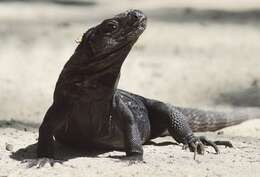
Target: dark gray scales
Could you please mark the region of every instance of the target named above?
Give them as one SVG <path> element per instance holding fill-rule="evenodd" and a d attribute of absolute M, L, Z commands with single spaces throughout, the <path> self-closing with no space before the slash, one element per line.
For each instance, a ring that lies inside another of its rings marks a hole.
<path fill-rule="evenodd" d="M 108 149 L 120 149 L 126 152 L 125 159 L 137 161 L 143 160 L 143 150 L 142 145 L 151 139 L 161 136 L 167 131 L 176 141 L 185 145 L 192 151 L 200 154 L 204 154 L 204 145 L 213 146 L 218 153 L 217 144 L 231 145 L 229 142 L 216 141 L 217 143 L 212 142 L 203 137 L 198 137 L 194 136 L 193 131 L 210 131 L 236 124 L 248 119 L 248 114 L 229 114 L 212 112 L 208 112 L 192 109 L 175 107 L 156 100 L 149 99 L 118 89 L 117 85 L 120 75 L 120 70 L 123 63 L 135 42 L 145 29 L 147 18 L 140 10 L 130 10 L 103 21 L 102 23 L 90 29 L 83 35 L 82 39 L 74 53 L 64 67 L 57 82 L 54 94 L 53 102 L 46 114 L 39 130 L 39 136 L 37 152 L 38 159 L 32 159 L 31 166 L 35 165 L 42 166 L 47 162 L 54 164 L 54 142 L 58 141 L 66 145 L 73 147 L 82 147 Z M 256 111 L 254 116 L 259 116 L 260 112 Z"/>

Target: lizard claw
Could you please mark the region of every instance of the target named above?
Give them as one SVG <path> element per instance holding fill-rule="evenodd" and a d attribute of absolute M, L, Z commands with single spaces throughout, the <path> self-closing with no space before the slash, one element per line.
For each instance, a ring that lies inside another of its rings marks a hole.
<path fill-rule="evenodd" d="M 191 152 L 194 152 L 194 160 L 196 159 L 196 155 L 199 154 L 204 155 L 205 152 L 204 145 L 200 140 L 199 138 L 195 138 L 191 140 L 188 144 L 188 146 Z"/>
<path fill-rule="evenodd" d="M 213 147 L 217 155 L 218 154 L 220 153 L 218 146 L 217 148 L 217 145 L 225 145 L 227 147 L 233 147 L 232 143 L 228 141 L 213 141 L 215 142 L 208 140 L 206 137 L 202 136 L 198 136 L 200 137 L 195 137 L 189 142 L 188 143 L 185 147 L 187 148 L 187 145 L 192 153 L 193 151 L 194 153 L 194 160 L 196 157 L 196 153 L 201 154 L 203 155 L 205 151 L 204 148 L 204 146 L 209 146 Z"/>
<path fill-rule="evenodd" d="M 225 145 L 223 146 L 228 147 L 232 148 L 233 146 L 231 142 L 229 141 L 214 141 L 214 142 L 209 140 L 205 137 L 204 136 L 200 136 L 199 138 L 202 143 L 207 146 L 211 146 L 215 149 L 216 153 L 217 154 L 221 153 L 220 152 L 217 146 L 218 145 Z"/>
<path fill-rule="evenodd" d="M 27 163 L 26 168 L 30 168 L 34 167 L 39 168 L 43 167 L 47 164 L 48 164 L 52 167 L 53 167 L 55 163 L 59 163 L 62 164 L 63 162 L 59 160 L 55 160 L 51 158 L 40 158 L 38 159 L 26 159 L 21 162 L 22 163 L 26 163 L 26 165 Z"/>
<path fill-rule="evenodd" d="M 220 153 L 219 148 L 218 148 L 216 143 L 207 139 L 206 137 L 202 136 L 201 136 L 197 138 L 199 138 L 199 139 L 204 145 L 213 147 L 217 155 L 218 154 Z"/>

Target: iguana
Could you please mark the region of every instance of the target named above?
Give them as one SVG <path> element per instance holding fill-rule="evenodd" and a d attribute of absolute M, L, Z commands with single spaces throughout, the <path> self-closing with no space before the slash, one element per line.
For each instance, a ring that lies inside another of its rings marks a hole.
<path fill-rule="evenodd" d="M 105 149 L 120 149 L 126 152 L 125 160 L 143 161 L 143 150 L 142 145 L 151 139 L 158 137 L 167 132 L 178 142 L 188 146 L 190 150 L 196 153 L 204 154 L 204 145 L 212 146 L 218 154 L 218 144 L 232 145 L 228 142 L 222 141 L 213 142 L 208 140 L 204 137 L 196 137 L 192 131 L 211 131 L 242 122 L 248 118 L 248 114 L 227 114 L 219 112 L 200 111 L 196 109 L 182 108 L 163 103 L 163 102 L 143 97 L 117 88 L 120 75 L 120 70 L 123 63 L 131 49 L 146 27 L 147 18 L 140 10 L 129 10 L 104 21 L 95 27 L 89 29 L 83 36 L 74 53 L 64 67 L 58 79 L 54 93 L 54 100 L 47 112 L 39 129 L 39 135 L 37 151 L 37 155 L 38 159 L 33 160 L 32 164 L 42 166 L 46 163 L 54 164 L 54 142 L 58 141 L 68 146 Z M 259 110 L 256 115 L 260 115 Z"/>

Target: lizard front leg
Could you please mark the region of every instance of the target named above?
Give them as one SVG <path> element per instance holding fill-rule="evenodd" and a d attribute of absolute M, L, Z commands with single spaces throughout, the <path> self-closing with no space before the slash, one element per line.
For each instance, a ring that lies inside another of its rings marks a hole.
<path fill-rule="evenodd" d="M 118 118 L 120 118 L 120 121 L 123 126 L 124 140 L 124 145 L 126 153 L 126 157 L 122 159 L 125 159 L 123 160 L 138 161 L 143 161 L 143 151 L 141 138 L 137 123 L 135 119 L 133 114 L 127 105 L 119 98 L 117 98 L 116 103 L 113 107 L 114 110 L 117 115 Z"/>
<path fill-rule="evenodd" d="M 41 167 L 48 163 L 52 166 L 53 166 L 55 162 L 60 162 L 55 160 L 54 159 L 54 140 L 53 138 L 54 130 L 63 124 L 66 119 L 67 115 L 66 115 L 69 111 L 70 108 L 68 103 L 60 103 L 54 102 L 51 107 L 50 107 L 46 113 L 43 121 L 39 129 L 39 135 L 37 149 L 37 158 L 39 159 L 28 159 L 23 162 L 28 163 L 27 167 L 32 167 L 34 166 Z"/>

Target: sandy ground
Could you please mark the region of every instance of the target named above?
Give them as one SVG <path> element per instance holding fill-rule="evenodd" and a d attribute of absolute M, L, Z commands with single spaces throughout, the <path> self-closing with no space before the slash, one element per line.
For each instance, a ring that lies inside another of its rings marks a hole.
<path fill-rule="evenodd" d="M 192 153 L 185 151 L 170 138 L 159 138 L 154 141 L 160 144 L 144 146 L 145 156 L 145 163 L 131 165 L 116 158 L 108 158 L 125 155 L 121 152 L 114 152 L 102 153 L 95 157 L 93 152 L 83 153 L 57 146 L 58 158 L 66 160 L 63 165 L 56 164 L 54 168 L 46 167 L 42 169 L 26 169 L 24 164 L 19 164 L 22 159 L 34 157 L 37 129 L 47 108 L 51 104 L 53 90 L 58 76 L 64 64 L 73 52 L 82 33 L 105 18 L 129 8 L 137 8 L 143 10 L 147 15 L 149 20 L 147 29 L 133 49 L 123 67 L 119 87 L 148 97 L 155 98 L 181 106 L 220 109 L 260 106 L 260 90 L 259 85 L 260 77 L 260 2 L 256 0 L 240 1 L 229 0 L 221 1 L 177 1 L 173 0 L 157 1 L 145 0 L 141 2 L 132 0 L 110 1 L 103 0 L 95 1 L 79 1 L 71 5 L 71 1 L 62 0 L 53 2 L 21 3 L 15 1 L 9 2 L 0 2 L 0 136 L 0 176 L 133 176 L 260 176 L 260 121 L 256 120 L 222 130 L 223 134 L 211 133 L 205 133 L 211 139 L 222 139 L 231 140 L 236 147 L 232 149 L 222 147 L 220 155 L 215 155 L 209 147 L 206 156 L 198 156 L 194 162 Z M 166 145 L 160 142 L 167 141 Z"/>
<path fill-rule="evenodd" d="M 243 177 L 247 176 L 254 177 L 258 177 L 260 173 L 260 153 L 259 149 L 260 143 L 260 138 L 244 137 L 238 137 L 233 134 L 229 134 L 224 131 L 224 135 L 216 135 L 216 133 L 206 133 L 206 136 L 211 139 L 231 140 L 235 148 L 230 148 L 220 147 L 221 154 L 215 155 L 213 149 L 207 147 L 205 156 L 197 155 L 196 160 L 193 160 L 193 154 L 188 151 L 182 150 L 182 146 L 175 144 L 171 137 L 158 138 L 152 141 L 157 144 L 144 146 L 144 155 L 145 163 L 130 164 L 119 159 L 125 154 L 117 151 L 109 152 L 89 152 L 76 150 L 57 145 L 56 150 L 56 158 L 60 159 L 64 161 L 62 165 L 58 163 L 53 166 L 55 167 L 46 166 L 40 169 L 34 168 L 27 169 L 25 164 L 20 162 L 25 159 L 35 158 L 37 131 L 33 128 L 25 132 L 24 128 L 28 129 L 28 125 L 23 125 L 14 123 L 10 123 L 6 127 L 1 129 L 0 150 L 1 159 L 0 164 L 0 175 L 9 177 L 24 176 L 33 176 L 37 177 L 48 176 L 59 176 L 63 177 L 76 176 L 94 176 L 115 177 L 152 176 L 156 177 L 160 176 L 193 177 L 215 177 L 226 176 Z M 237 131 L 245 130 L 246 125 L 242 125 L 232 128 Z M 251 121 L 255 124 L 259 124 L 260 121 Z M 258 133 L 260 132 L 258 128 Z"/>

